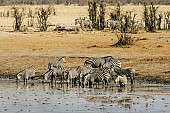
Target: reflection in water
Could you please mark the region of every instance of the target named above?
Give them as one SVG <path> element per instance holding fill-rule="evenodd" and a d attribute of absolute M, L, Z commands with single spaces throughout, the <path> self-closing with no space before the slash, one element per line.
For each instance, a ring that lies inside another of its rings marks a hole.
<path fill-rule="evenodd" d="M 23 85 L 22 83 L 17 84 L 11 83 L 0 83 L 0 112 L 5 112 L 9 113 L 14 112 L 19 112 L 23 113 L 28 112 L 37 113 L 42 112 L 40 113 L 55 112 L 78 112 L 76 113 L 85 112 L 90 112 L 94 113 L 99 112 L 130 112 L 134 113 L 139 112 L 160 112 L 161 110 L 166 113 L 170 112 L 168 108 L 169 106 L 170 92 L 169 88 L 170 86 L 166 87 L 141 87 L 133 88 L 129 86 L 124 88 L 114 86 L 110 88 L 106 89 L 100 88 L 97 89 L 93 88 L 78 88 L 78 86 L 73 88 L 69 87 L 65 84 L 61 85 L 62 84 L 57 84 L 52 87 L 47 83 L 43 84 L 39 83 Z"/>

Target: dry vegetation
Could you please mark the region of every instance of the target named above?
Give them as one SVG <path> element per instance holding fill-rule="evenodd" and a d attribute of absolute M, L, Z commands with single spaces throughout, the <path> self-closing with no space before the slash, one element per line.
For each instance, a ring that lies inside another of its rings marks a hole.
<path fill-rule="evenodd" d="M 132 34 L 135 43 L 133 45 L 120 47 L 111 46 L 117 42 L 117 37 L 115 32 L 106 30 L 102 31 L 93 31 L 85 32 L 81 31 L 77 33 L 73 32 L 63 32 L 51 31 L 52 27 L 49 27 L 47 32 L 33 32 L 37 29 L 30 27 L 27 32 L 11 32 L 14 18 L 8 17 L 0 17 L 0 35 L 0 74 L 3 75 L 15 75 L 19 71 L 27 67 L 32 66 L 36 67 L 37 71 L 37 75 L 41 75 L 43 73 L 47 70 L 47 63 L 50 61 L 55 61 L 62 56 L 66 56 L 67 63 L 65 64 L 67 68 L 68 67 L 83 65 L 84 60 L 88 57 L 96 57 L 110 55 L 118 59 L 122 62 L 122 67 L 131 67 L 135 69 L 137 73 L 137 77 L 149 77 L 158 78 L 166 80 L 170 80 L 170 50 L 169 52 L 170 44 L 170 32 L 166 30 L 160 30 L 153 33 L 148 33 L 141 29 L 138 34 Z M 66 25 L 64 26 L 74 25 L 74 19 L 79 17 L 88 15 L 88 6 L 53 6 L 56 10 L 56 16 L 49 16 L 49 23 L 52 25 Z M 123 12 L 134 9 L 137 14 L 138 19 L 142 17 L 143 6 L 123 6 L 122 11 Z M 168 6 L 159 6 L 158 12 L 166 12 L 170 7 Z M 11 6 L 4 6 L 0 7 L 1 11 L 6 11 L 10 10 Z M 39 6 L 27 6 L 26 8 L 36 9 Z M 112 7 L 107 7 L 107 11 L 111 12 Z M 26 18 L 22 22 L 26 24 L 28 18 Z M 107 18 L 110 16 L 106 14 Z"/>

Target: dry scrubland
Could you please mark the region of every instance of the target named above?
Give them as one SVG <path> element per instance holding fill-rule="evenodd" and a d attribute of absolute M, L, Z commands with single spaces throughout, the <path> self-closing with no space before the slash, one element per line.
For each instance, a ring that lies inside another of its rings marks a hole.
<path fill-rule="evenodd" d="M 87 57 L 94 57 L 105 56 L 110 55 L 117 59 L 121 61 L 123 67 L 131 67 L 135 69 L 137 74 L 136 77 L 140 77 L 144 78 L 146 77 L 165 80 L 170 81 L 170 31 L 161 30 L 154 33 L 147 33 L 143 30 L 140 30 L 138 34 L 133 34 L 132 36 L 135 41 L 134 45 L 119 47 L 111 46 L 117 42 L 116 32 L 110 31 L 93 31 L 85 32 L 81 31 L 77 33 L 71 32 L 59 32 L 55 31 L 39 32 L 33 32 L 34 28 L 29 28 L 29 32 L 12 32 L 13 19 L 10 17 L 0 17 L 0 26 L 1 24 L 0 33 L 0 75 L 15 75 L 19 71 L 25 68 L 30 66 L 34 66 L 37 70 L 37 75 L 41 75 L 43 73 L 47 70 L 47 65 L 49 61 L 55 61 L 62 56 L 66 56 L 67 63 L 65 64 L 67 68 L 74 66 L 83 65 L 83 63 Z M 74 19 L 83 16 L 87 16 L 88 14 L 87 9 L 89 8 L 86 6 L 54 6 L 56 10 L 56 16 L 51 16 L 49 19 L 49 23 L 57 25 L 65 25 L 69 26 L 74 24 Z M 127 10 L 134 10 L 134 13 L 137 13 L 139 20 L 142 16 L 143 6 L 122 6 L 122 12 L 125 12 Z M 164 12 L 169 10 L 170 6 L 159 6 L 159 12 Z M 10 6 L 4 6 L 0 7 L 1 11 L 4 10 L 10 10 Z M 107 7 L 107 11 L 110 12 L 113 7 Z M 35 8 L 38 6 L 26 6 L 26 8 L 30 7 Z M 24 19 L 24 23 L 27 23 L 26 19 Z"/>

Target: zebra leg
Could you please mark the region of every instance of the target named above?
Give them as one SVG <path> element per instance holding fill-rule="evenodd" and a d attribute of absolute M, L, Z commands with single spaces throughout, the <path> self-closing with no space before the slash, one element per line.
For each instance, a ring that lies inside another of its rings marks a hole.
<path fill-rule="evenodd" d="M 53 87 L 54 76 L 52 74 L 51 79 L 51 84 Z"/>
<path fill-rule="evenodd" d="M 133 77 L 131 76 L 130 75 L 131 85 L 133 85 Z"/>

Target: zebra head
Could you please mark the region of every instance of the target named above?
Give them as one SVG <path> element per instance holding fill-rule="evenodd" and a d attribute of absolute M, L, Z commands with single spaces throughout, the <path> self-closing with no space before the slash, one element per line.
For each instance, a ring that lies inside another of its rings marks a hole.
<path fill-rule="evenodd" d="M 125 75 L 123 76 L 118 75 L 116 79 L 115 78 L 115 82 L 120 84 L 120 87 L 124 86 L 123 87 L 127 84 L 127 79 Z"/>
<path fill-rule="evenodd" d="M 80 24 L 81 24 L 82 20 L 83 19 L 75 19 L 75 25 Z"/>
<path fill-rule="evenodd" d="M 63 57 L 59 59 L 58 62 L 62 63 L 66 63 L 65 57 Z"/>
<path fill-rule="evenodd" d="M 53 71 L 54 70 L 48 70 L 43 76 L 45 81 L 47 81 L 49 76 L 51 76 Z"/>
<path fill-rule="evenodd" d="M 21 73 L 18 73 L 16 76 L 16 83 L 18 83 L 21 78 L 22 74 L 21 76 Z"/>

